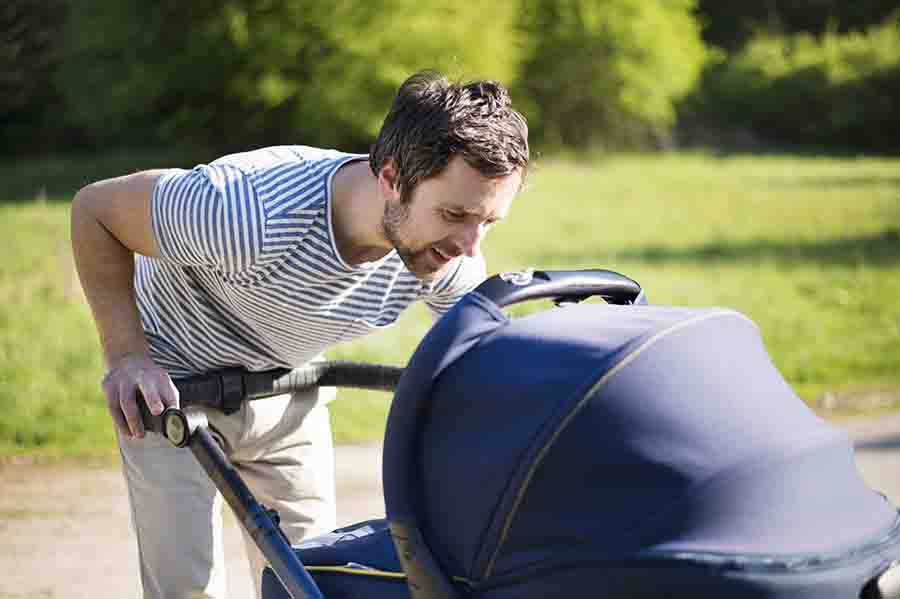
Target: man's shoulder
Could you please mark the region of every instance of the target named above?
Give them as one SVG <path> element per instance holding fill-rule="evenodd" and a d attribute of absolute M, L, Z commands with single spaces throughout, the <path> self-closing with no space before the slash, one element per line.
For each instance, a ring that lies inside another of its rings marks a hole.
<path fill-rule="evenodd" d="M 211 162 L 209 166 L 218 167 L 232 167 L 249 172 L 287 165 L 301 165 L 311 163 L 324 163 L 338 161 L 354 155 L 332 149 L 325 149 L 300 145 L 282 145 L 265 147 L 247 151 L 225 155 Z"/>
<path fill-rule="evenodd" d="M 207 165 L 210 177 L 230 181 L 232 187 L 252 189 L 257 200 L 279 213 L 288 212 L 300 206 L 322 205 L 329 193 L 328 186 L 332 176 L 342 165 L 352 160 L 359 160 L 365 156 L 329 149 L 323 149 L 306 146 L 273 146 L 224 156 Z"/>

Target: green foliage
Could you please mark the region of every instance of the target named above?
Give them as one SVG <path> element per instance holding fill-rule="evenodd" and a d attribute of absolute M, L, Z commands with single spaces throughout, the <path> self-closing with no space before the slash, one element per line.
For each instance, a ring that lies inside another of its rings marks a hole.
<path fill-rule="evenodd" d="M 848 146 L 874 151 L 897 151 L 900 147 L 900 121 L 896 107 L 900 105 L 900 20 L 893 20 L 863 32 L 843 34 L 828 33 L 818 38 L 805 34 L 783 37 L 760 35 L 749 42 L 741 52 L 727 59 L 723 56 L 711 62 L 689 109 L 695 115 L 711 116 L 724 126 L 749 129 L 762 138 L 786 143 Z"/>
<path fill-rule="evenodd" d="M 840 144 L 891 152 L 898 147 L 897 0 L 782 0 L 742 3 L 701 0 L 515 0 L 484 5 L 433 0 L 303 0 L 159 0 L 9 0 L 0 6 L 0 153 L 13 154 L 107 149 L 111 146 L 173 149 L 211 155 L 263 145 L 299 143 L 366 152 L 401 81 L 417 70 L 435 67 L 456 79 L 493 78 L 512 86 L 515 103 L 530 119 L 533 147 L 547 149 L 669 147 L 676 119 L 681 131 L 700 125 L 742 129 L 790 143 Z"/>
<path fill-rule="evenodd" d="M 103 139 L 133 139 L 136 132 L 171 143 L 186 143 L 226 150 L 264 144 L 299 143 L 365 150 L 376 132 L 400 81 L 417 69 L 436 68 L 461 77 L 511 78 L 517 61 L 511 26 L 515 5 L 499 2 L 470 10 L 457 3 L 392 0 L 376 3 L 324 0 L 301 2 L 250 0 L 145 3 L 137 0 L 82 0 L 69 22 L 70 57 L 60 74 L 77 122 Z"/>
<path fill-rule="evenodd" d="M 551 146 L 581 148 L 596 146 L 614 147 L 644 145 L 648 139 L 665 140 L 675 116 L 674 103 L 691 89 L 705 60 L 705 50 L 700 39 L 698 26 L 691 14 L 693 0 L 652 1 L 638 0 L 524 0 L 519 26 L 527 43 L 518 86 L 518 97 L 526 102 L 532 128 L 537 136 Z"/>
<path fill-rule="evenodd" d="M 719 0 L 698 0 L 697 14 L 703 25 L 703 37 L 707 42 L 732 52 L 738 50 L 757 33 L 764 32 L 773 35 L 780 35 L 804 32 L 819 35 L 829 32 L 845 33 L 849 31 L 860 30 L 883 22 L 898 10 L 896 0 L 772 0 L 765 2 L 723 2 Z"/>
<path fill-rule="evenodd" d="M 61 139 L 59 124 L 54 118 L 54 113 L 60 109 L 61 99 L 59 92 L 52 86 L 52 74 L 61 62 L 60 33 L 65 17 L 64 0 L 5 0 L 0 6 L 0 140 L 5 140 L 8 150 L 40 149 L 52 140 Z"/>

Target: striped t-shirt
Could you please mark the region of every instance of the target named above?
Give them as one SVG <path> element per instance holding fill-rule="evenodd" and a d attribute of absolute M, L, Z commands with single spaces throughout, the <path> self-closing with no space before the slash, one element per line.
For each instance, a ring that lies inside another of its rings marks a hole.
<path fill-rule="evenodd" d="M 301 146 L 278 146 L 227 156 L 191 170 L 173 169 L 165 172 L 156 183 L 152 199 L 152 224 L 163 258 L 136 257 L 135 287 L 138 306 L 153 359 L 173 376 L 185 376 L 236 365 L 255 370 L 302 365 L 335 344 L 393 324 L 405 308 L 419 298 L 438 316 L 485 278 L 484 259 L 459 257 L 440 279 L 424 283 L 409 272 L 395 250 L 376 262 L 348 266 L 337 251 L 332 229 L 331 178 L 341 165 L 368 157 Z"/>

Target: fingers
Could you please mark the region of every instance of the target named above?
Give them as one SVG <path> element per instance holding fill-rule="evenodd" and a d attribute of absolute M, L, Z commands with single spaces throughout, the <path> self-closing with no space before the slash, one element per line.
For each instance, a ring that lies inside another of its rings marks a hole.
<path fill-rule="evenodd" d="M 145 371 L 138 371 L 137 382 L 138 389 L 151 413 L 154 415 L 160 415 L 165 408 L 163 401 L 155 380 L 149 379 Z"/>
<path fill-rule="evenodd" d="M 180 405 L 180 398 L 179 393 L 171 378 L 166 374 L 161 382 L 159 389 L 159 396 L 164 407 L 171 407 L 178 408 Z"/>
<path fill-rule="evenodd" d="M 131 435 L 129 427 L 120 406 L 118 387 L 112 388 L 108 386 L 104 383 L 103 387 L 107 402 L 107 408 L 114 423 L 120 433 L 127 436 Z"/>
<path fill-rule="evenodd" d="M 167 406 L 177 407 L 179 403 L 178 392 L 167 373 L 153 364 L 149 357 L 128 357 L 112 367 L 102 381 L 102 387 L 107 399 L 107 406 L 113 421 L 122 434 L 135 438 L 144 438 L 145 429 L 138 402 L 144 402 L 152 415 L 160 415 Z"/>
<path fill-rule="evenodd" d="M 119 405 L 121 410 L 127 423 L 128 428 L 132 437 L 139 438 L 144 438 L 144 427 L 140 412 L 137 403 L 140 399 L 135 396 L 139 395 L 138 391 L 133 385 L 123 384 L 119 390 Z"/>
<path fill-rule="evenodd" d="M 179 393 L 170 377 L 163 370 L 157 369 L 153 372 L 142 371 L 142 375 L 139 378 L 138 388 L 143 397 L 146 404 L 153 415 L 159 415 L 168 407 L 179 407 Z"/>

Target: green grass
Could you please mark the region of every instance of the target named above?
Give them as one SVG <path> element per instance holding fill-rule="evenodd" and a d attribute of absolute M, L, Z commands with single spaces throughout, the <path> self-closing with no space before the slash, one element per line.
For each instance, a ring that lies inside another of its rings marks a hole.
<path fill-rule="evenodd" d="M 83 302 L 73 268 L 68 241 L 68 208 L 65 204 L 37 203 L 0 205 L 0 239 L 4 239 L 4 256 L 0 264 L 0 414 L 0 455 L 35 450 L 52 453 L 107 453 L 111 445 L 111 430 L 107 424 L 99 391 L 101 364 L 96 335 L 87 309 Z"/>
<path fill-rule="evenodd" d="M 736 308 L 756 320 L 776 365 L 803 398 L 813 405 L 825 393 L 849 394 L 874 390 L 900 391 L 900 160 L 769 157 L 714 158 L 700 154 L 542 162 L 532 175 L 509 220 L 495 229 L 484 245 L 491 272 L 529 267 L 566 269 L 596 267 L 615 269 L 643 283 L 652 303 Z M 96 336 L 74 278 L 68 246 L 67 203 L 75 188 L 62 189 L 47 202 L 21 201 L 21 192 L 6 196 L 19 202 L 0 204 L 0 232 L 6 249 L 0 272 L 0 455 L 21 454 L 80 455 L 109 453 L 114 445 L 99 390 L 101 367 Z M 425 310 L 418 306 L 407 313 L 396 327 L 335 349 L 330 357 L 404 364 L 429 324 Z M 390 396 L 345 391 L 331 407 L 338 441 L 363 441 L 381 437 Z M 16 189 L 40 189 L 41 168 L 0 166 L 3 180 L 15 172 L 24 174 Z M 108 163 L 91 161 L 90 172 L 105 172 L 122 166 L 121 159 Z M 77 172 L 83 161 L 58 161 L 59 172 Z"/>

